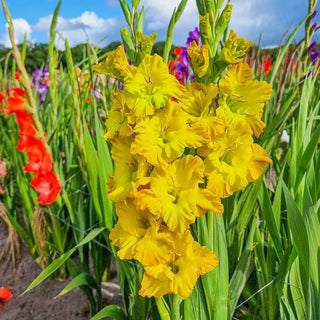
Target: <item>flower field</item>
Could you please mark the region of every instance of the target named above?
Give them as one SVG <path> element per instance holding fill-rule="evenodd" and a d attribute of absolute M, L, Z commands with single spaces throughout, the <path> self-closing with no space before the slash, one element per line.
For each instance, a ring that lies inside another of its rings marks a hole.
<path fill-rule="evenodd" d="M 23 292 L 11 292 L 7 284 L 0 281 L 0 314 L 6 312 L 6 302 L 19 293 L 31 296 L 34 289 L 46 279 L 65 282 L 60 297 L 77 288 L 86 296 L 92 320 L 111 318 L 118 320 L 239 319 L 320 319 L 320 186 L 318 182 L 320 127 L 319 45 L 312 38 L 317 29 L 316 0 L 310 0 L 307 15 L 276 49 L 266 50 L 229 28 L 233 5 L 220 0 L 196 0 L 199 16 L 199 26 L 187 33 L 185 47 L 175 47 L 172 42 L 175 25 L 183 14 L 187 0 L 182 0 L 172 14 L 162 52 L 153 53 L 157 34 L 144 35 L 145 11 L 139 0 L 119 0 L 128 27 L 121 29 L 122 44 L 107 53 L 87 42 L 81 62 L 75 62 L 69 43 L 65 38 L 64 62 L 55 46 L 57 21 L 61 4 L 60 0 L 52 18 L 47 56 L 41 68 L 28 73 L 25 64 L 28 53 L 26 40 L 21 47 L 15 43 L 13 22 L 4 0 L 2 2 L 13 50 L 0 61 L 0 220 L 9 229 L 6 245 L 0 249 L 0 263 L 7 263 L 14 271 L 19 263 L 21 241 L 42 270 Z M 121 291 L 122 303 L 105 305 L 102 286 L 111 279 L 111 264 L 116 266 L 117 280 Z M 297 44 L 294 39 L 301 28 L 306 36 Z"/>

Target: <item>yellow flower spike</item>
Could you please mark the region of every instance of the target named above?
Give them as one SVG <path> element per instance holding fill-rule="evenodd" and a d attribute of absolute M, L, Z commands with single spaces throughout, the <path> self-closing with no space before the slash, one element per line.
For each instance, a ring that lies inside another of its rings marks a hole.
<path fill-rule="evenodd" d="M 265 103 L 270 99 L 272 91 L 272 86 L 264 81 L 253 80 L 251 69 L 248 64 L 241 62 L 237 65 L 235 65 L 230 68 L 225 76 L 219 81 L 219 107 L 217 110 L 217 115 L 222 117 L 225 116 L 228 126 L 230 126 L 233 121 L 244 121 L 248 122 L 255 136 L 259 137 L 262 132 L 265 125 L 261 120 L 260 121 Z"/>
<path fill-rule="evenodd" d="M 195 42 L 197 41 L 193 41 L 190 45 L 191 46 L 187 49 L 188 53 L 188 58 L 190 62 L 192 68 L 196 76 L 197 76 L 204 81 L 205 81 L 210 77 L 211 71 L 209 67 L 210 67 L 209 50 L 208 44 L 204 44 L 201 49 L 201 47 Z"/>
<path fill-rule="evenodd" d="M 204 274 L 212 270 L 218 265 L 218 261 L 216 253 L 209 251 L 206 247 L 202 247 L 196 242 L 193 239 L 190 231 L 186 231 L 183 233 L 175 234 L 175 250 L 171 260 L 154 266 L 145 266 L 145 273 L 142 282 L 142 286 L 139 292 L 139 294 L 143 296 L 160 298 L 166 294 L 175 294 L 181 296 L 184 300 L 191 294 L 194 287 L 199 276 Z"/>
<path fill-rule="evenodd" d="M 135 131 L 136 135 L 131 147 L 131 154 L 139 154 L 147 159 L 149 163 L 155 166 L 159 165 L 163 165 L 176 159 L 183 154 L 185 147 L 198 147 L 208 142 L 208 139 L 202 135 L 202 131 L 193 130 L 187 123 L 188 115 L 183 111 L 178 103 L 170 100 L 167 106 L 164 110 L 159 111 L 151 118 L 139 121 L 135 127 Z"/>
<path fill-rule="evenodd" d="M 153 33 L 150 37 L 145 35 L 141 32 L 140 31 L 136 31 L 136 35 L 137 51 L 139 55 L 141 60 L 142 60 L 151 54 L 152 48 L 154 43 L 157 36 L 157 33 Z"/>
<path fill-rule="evenodd" d="M 144 59 L 139 65 L 135 74 L 126 78 L 124 83 L 124 87 L 127 92 L 127 104 L 133 115 L 140 119 L 144 119 L 146 116 L 153 115 L 156 109 L 163 109 L 167 104 L 168 100 L 173 97 L 179 100 L 183 98 L 186 93 L 185 89 L 174 76 L 169 73 L 168 67 L 160 56 L 155 54 Z"/>
<path fill-rule="evenodd" d="M 124 49 L 124 45 L 120 45 L 117 49 L 109 53 L 105 61 L 98 64 L 92 67 L 93 71 L 110 76 L 122 82 L 124 82 L 125 77 L 130 76 L 134 74 L 136 70 L 136 66 L 130 66 Z"/>
<path fill-rule="evenodd" d="M 150 189 L 143 189 L 135 194 L 136 199 L 136 203 L 139 208 L 145 208 L 151 211 L 155 216 L 159 217 L 163 220 L 170 230 L 177 232 L 183 232 L 188 228 L 190 224 L 194 222 L 196 217 L 194 212 L 198 213 L 197 203 L 198 199 L 199 183 L 203 183 L 204 164 L 200 157 L 189 155 L 181 159 L 176 160 L 171 164 L 164 168 L 160 167 L 155 167 L 150 176 Z"/>
<path fill-rule="evenodd" d="M 212 37 L 211 32 L 211 27 L 209 13 L 206 13 L 204 16 L 200 15 L 199 16 L 199 22 L 200 32 L 202 36 L 205 41 L 205 43 L 209 41 L 211 38 Z"/>
<path fill-rule="evenodd" d="M 139 184 L 140 180 L 144 180 L 147 176 L 149 170 L 149 166 L 143 157 L 136 155 L 132 155 L 130 152 L 130 147 L 134 137 L 123 138 L 117 137 L 112 140 L 113 145 L 112 150 L 112 157 L 114 160 L 114 173 L 109 182 L 108 181 L 109 192 L 108 196 L 110 200 L 117 202 L 118 201 L 122 201 L 128 197 L 133 189 L 135 184 Z"/>
<path fill-rule="evenodd" d="M 195 82 L 188 86 L 186 88 L 189 94 L 188 95 L 188 99 L 181 101 L 181 105 L 184 111 L 186 111 L 190 116 L 188 119 L 188 123 L 192 131 L 201 132 L 198 133 L 205 137 L 209 140 L 213 138 L 222 133 L 225 129 L 225 119 L 216 117 L 216 101 L 218 93 L 218 87 L 211 83 L 207 86 L 206 85 Z"/>
<path fill-rule="evenodd" d="M 106 140 L 110 140 L 117 136 L 123 137 L 127 137 L 133 134 L 133 131 L 131 127 L 128 122 L 128 118 L 126 114 L 129 110 L 126 103 L 126 99 L 125 92 L 121 90 L 111 91 L 112 97 L 112 106 L 107 119 L 105 123 L 106 127 L 106 131 L 103 137 Z"/>
<path fill-rule="evenodd" d="M 198 153 L 205 158 L 205 174 L 208 180 L 207 188 L 212 191 L 219 197 L 225 198 L 246 186 L 251 181 L 257 179 L 262 172 L 266 163 L 271 161 L 267 156 L 265 151 L 260 147 L 256 147 L 251 136 L 252 132 L 248 123 L 242 122 L 234 122 L 223 135 L 217 137 L 212 143 L 209 148 L 198 148 Z"/>
<path fill-rule="evenodd" d="M 162 263 L 170 259 L 173 250 L 174 244 L 171 232 L 165 226 L 161 226 L 159 221 L 156 221 L 154 217 L 147 211 L 141 211 L 136 209 L 132 199 L 116 203 L 116 210 L 118 217 L 118 221 L 115 227 L 110 231 L 110 239 L 112 240 L 112 244 L 120 249 L 117 254 L 120 259 L 137 259 L 144 265 L 152 265 Z"/>
<path fill-rule="evenodd" d="M 244 37 L 238 38 L 236 33 L 232 30 L 231 29 L 228 40 L 226 41 L 225 45 L 222 49 L 220 54 L 218 58 L 218 62 L 222 62 L 227 64 L 231 64 L 240 62 L 247 51 L 252 45 L 253 41 L 248 42 Z"/>

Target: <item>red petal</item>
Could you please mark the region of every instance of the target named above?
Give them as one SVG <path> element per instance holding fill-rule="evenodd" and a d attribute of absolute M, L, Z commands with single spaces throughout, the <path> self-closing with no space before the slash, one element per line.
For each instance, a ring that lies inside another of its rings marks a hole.
<path fill-rule="evenodd" d="M 39 203 L 45 205 L 50 204 L 54 202 L 61 191 L 61 187 L 59 182 L 55 174 L 51 171 L 44 174 L 41 174 L 33 179 L 30 183 L 30 185 L 34 187 L 36 191 L 40 194 L 37 200 L 38 202 Z"/>
<path fill-rule="evenodd" d="M 9 287 L 5 288 L 0 288 L 0 300 L 5 302 L 6 301 L 7 301 L 12 298 L 13 295 L 12 294 Z"/>

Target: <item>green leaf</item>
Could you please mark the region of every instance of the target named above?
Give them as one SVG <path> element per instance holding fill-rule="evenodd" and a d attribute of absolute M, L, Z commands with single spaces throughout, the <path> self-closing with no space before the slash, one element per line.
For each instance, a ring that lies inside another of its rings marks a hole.
<path fill-rule="evenodd" d="M 306 171 L 309 169 L 311 161 L 312 160 L 314 155 L 317 150 L 317 145 L 320 138 L 320 126 L 318 126 L 314 132 L 312 136 L 301 157 L 297 157 L 298 159 L 298 170 L 296 179 L 295 184 L 295 190 L 297 190 Z"/>
<path fill-rule="evenodd" d="M 98 288 L 97 284 L 94 278 L 89 274 L 85 272 L 83 272 L 79 274 L 69 282 L 67 286 L 59 293 L 57 297 L 59 297 L 65 294 L 78 287 L 85 285 L 95 289 L 99 289 Z"/>
<path fill-rule="evenodd" d="M 131 23 L 131 18 L 132 16 L 130 8 L 126 0 L 119 0 L 119 2 L 121 6 L 123 12 L 126 20 L 129 26 Z"/>
<path fill-rule="evenodd" d="M 166 64 L 168 61 L 169 53 L 172 45 L 174 28 L 176 24 L 183 12 L 185 7 L 188 0 L 181 0 L 179 4 L 177 9 L 175 8 L 170 20 L 169 25 L 167 31 L 167 36 L 164 49 L 163 55 L 163 59 Z"/>
<path fill-rule="evenodd" d="M 58 17 L 60 9 L 62 2 L 62 0 L 60 0 L 54 12 L 54 13 L 51 24 L 50 29 L 50 36 L 51 38 L 54 37 L 56 25 L 57 25 Z"/>
<path fill-rule="evenodd" d="M 110 318 L 117 320 L 126 320 L 128 319 L 121 308 L 119 306 L 115 305 L 109 305 L 102 309 L 95 315 L 90 319 L 93 320 L 98 320 L 109 317 Z"/>
<path fill-rule="evenodd" d="M 273 210 L 267 189 L 265 185 L 266 184 L 263 184 L 260 197 L 261 205 L 263 212 L 263 217 L 265 218 L 269 233 L 272 239 L 277 256 L 279 259 L 280 262 L 283 256 L 283 251 L 281 241 L 280 233 L 275 220 Z"/>
<path fill-rule="evenodd" d="M 92 230 L 91 230 L 89 234 L 73 248 L 71 249 L 67 252 L 63 254 L 57 259 L 50 264 L 46 269 L 42 271 L 38 277 L 34 280 L 22 294 L 24 294 L 32 289 L 38 285 L 43 281 L 46 279 L 60 267 L 61 267 L 78 248 L 86 244 L 91 241 L 103 231 L 106 229 L 104 228 L 96 228 Z"/>
<path fill-rule="evenodd" d="M 245 250 L 243 251 L 239 261 L 233 273 L 229 283 L 229 295 L 230 309 L 231 313 L 229 316 L 230 319 L 232 317 L 236 307 L 237 303 L 245 285 L 248 277 L 249 269 L 251 262 L 253 247 L 253 239 L 257 225 L 256 217 L 254 218 L 251 226 L 249 234 L 246 241 Z"/>
<path fill-rule="evenodd" d="M 303 285 L 305 296 L 306 297 L 308 296 L 309 278 L 309 241 L 307 232 L 306 227 L 301 214 L 298 208 L 296 203 L 293 198 L 284 181 L 282 183 L 286 204 L 288 212 L 287 213 L 289 225 L 292 235 L 292 241 L 295 248 L 296 248 L 299 259 L 302 279 L 301 280 Z"/>

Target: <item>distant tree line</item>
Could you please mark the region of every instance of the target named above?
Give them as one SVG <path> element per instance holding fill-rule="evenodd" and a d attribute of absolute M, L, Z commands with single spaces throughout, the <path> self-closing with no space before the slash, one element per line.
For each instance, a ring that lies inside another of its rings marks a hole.
<path fill-rule="evenodd" d="M 29 73 L 33 73 L 35 69 L 39 69 L 44 67 L 48 59 L 48 44 L 43 44 L 29 43 L 27 46 L 27 50 L 25 60 L 25 66 L 28 72 Z M 80 44 L 70 49 L 71 50 L 74 64 L 76 65 L 80 63 L 88 56 L 88 48 L 87 44 Z M 6 48 L 2 45 L 0 45 L 0 64 L 1 68 L 7 67 L 8 70 L 11 70 L 13 62 L 13 58 L 10 48 Z M 122 42 L 114 41 L 105 47 L 98 49 L 98 57 L 104 56 L 107 53 L 117 48 Z M 160 42 L 155 42 L 152 53 L 156 53 L 162 55 L 164 48 L 165 41 Z M 59 65 L 66 66 L 66 59 L 64 51 L 59 51 Z M 170 53 L 171 57 L 174 58 L 173 50 L 175 49 L 174 45 Z M 22 48 L 22 45 L 18 45 L 20 52 Z"/>
<path fill-rule="evenodd" d="M 25 60 L 25 64 L 26 68 L 29 73 L 33 73 L 35 69 L 43 68 L 47 62 L 48 56 L 48 44 L 37 44 L 31 43 L 27 45 L 27 51 Z M 71 49 L 74 63 L 78 64 L 82 61 L 87 57 L 87 44 L 79 44 Z M 11 50 L 10 48 L 6 48 L 2 45 L 0 45 L 0 65 L 3 69 L 6 63 L 8 70 L 11 70 L 13 61 L 12 54 L 7 60 L 7 56 L 10 55 Z M 98 56 L 100 57 L 113 50 L 117 48 L 122 42 L 115 41 L 104 47 L 99 49 Z M 156 53 L 162 55 L 164 49 L 165 41 L 160 41 L 155 43 L 152 52 L 152 54 Z M 279 48 L 273 48 L 271 49 L 261 49 L 262 52 L 266 53 L 270 53 L 272 62 L 275 60 L 278 53 Z M 65 67 L 66 65 L 66 60 L 65 56 L 64 51 L 61 51 L 59 55 L 59 64 Z M 170 53 L 170 58 L 174 60 L 175 56 L 173 52 L 176 46 L 172 46 Z M 290 45 L 289 51 L 294 49 L 294 45 Z M 251 47 L 248 54 L 252 51 L 254 47 Z M 18 46 L 21 51 L 22 45 L 18 45 Z M 259 49 L 256 46 L 255 50 Z"/>

